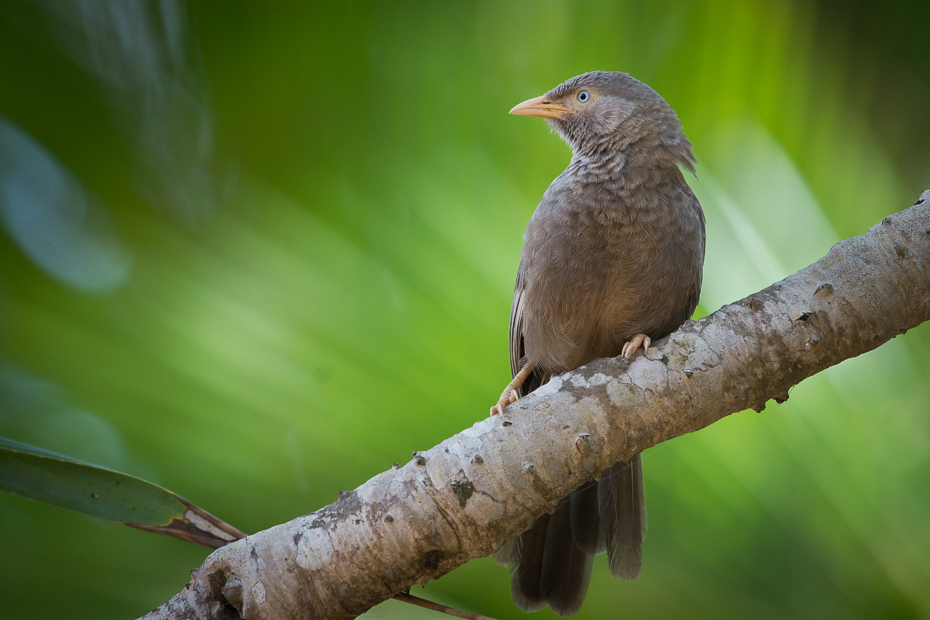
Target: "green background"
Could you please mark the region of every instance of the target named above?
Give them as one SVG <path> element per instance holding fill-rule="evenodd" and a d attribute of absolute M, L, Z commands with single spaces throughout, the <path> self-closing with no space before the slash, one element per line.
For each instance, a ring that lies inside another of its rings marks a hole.
<path fill-rule="evenodd" d="M 538 120 L 507 116 L 510 107 L 588 69 L 625 70 L 658 90 L 678 112 L 699 161 L 694 187 L 707 214 L 708 245 L 701 313 L 709 313 L 792 273 L 827 253 L 831 245 L 910 205 L 930 183 L 930 54 L 927 49 L 928 4 L 819 1 L 540 2 L 196 2 L 0 1 L 0 435 L 133 474 L 167 487 L 249 533 L 318 509 L 374 475 L 482 419 L 509 376 L 506 327 L 523 228 L 542 192 L 569 160 L 569 149 Z M 923 327 L 795 387 L 787 404 L 740 414 L 644 453 L 650 525 L 641 576 L 631 583 L 613 581 L 600 556 L 581 617 L 920 618 L 930 614 L 930 329 Z M 135 618 L 179 592 L 208 550 L 6 495 L 0 497 L 0 588 L 5 618 Z M 507 572 L 485 557 L 413 592 L 502 619 L 524 617 L 511 605 Z M 438 618 L 390 601 L 369 617 Z"/>

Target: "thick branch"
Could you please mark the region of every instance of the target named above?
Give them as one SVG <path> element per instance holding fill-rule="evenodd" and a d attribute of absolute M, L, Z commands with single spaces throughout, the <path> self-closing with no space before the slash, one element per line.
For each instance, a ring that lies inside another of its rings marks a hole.
<path fill-rule="evenodd" d="M 414 583 L 425 584 L 471 559 L 490 554 L 585 481 L 601 476 L 608 467 L 656 444 L 705 427 L 727 415 L 749 408 L 761 411 L 768 399 L 786 400 L 791 386 L 841 361 L 865 353 L 930 318 L 930 190 L 912 208 L 882 220 L 864 235 L 836 244 L 825 257 L 800 272 L 696 322 L 690 322 L 636 360 L 603 359 L 556 378 L 500 415 L 482 420 L 401 467 L 382 473 L 323 509 L 223 547 L 208 558 L 185 589 L 146 618 L 348 618 L 361 613 Z"/>

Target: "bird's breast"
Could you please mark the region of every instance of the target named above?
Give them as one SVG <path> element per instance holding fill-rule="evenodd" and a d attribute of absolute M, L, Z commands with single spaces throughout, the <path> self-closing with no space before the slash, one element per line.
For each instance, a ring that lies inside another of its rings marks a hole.
<path fill-rule="evenodd" d="M 527 227 L 522 259 L 526 288 L 524 305 L 523 330 L 527 355 L 547 371 L 555 373 L 569 370 L 599 357 L 618 355 L 625 341 L 642 332 L 654 339 L 667 335 L 691 315 L 698 300 L 704 251 L 704 225 L 700 207 L 688 187 L 675 184 L 639 189 L 627 194 L 602 186 L 563 188 L 545 197 Z"/>

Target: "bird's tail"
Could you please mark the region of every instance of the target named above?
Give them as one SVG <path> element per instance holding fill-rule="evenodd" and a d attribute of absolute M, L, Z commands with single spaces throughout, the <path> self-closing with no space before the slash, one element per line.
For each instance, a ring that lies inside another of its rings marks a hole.
<path fill-rule="evenodd" d="M 552 513 L 541 517 L 525 532 L 506 545 L 494 555 L 498 563 L 510 567 L 512 595 L 516 606 L 527 612 L 540 610 L 547 604 L 561 616 L 572 615 L 579 610 L 589 585 L 594 555 L 606 551 L 611 574 L 618 579 L 634 579 L 641 568 L 642 542 L 646 533 L 646 514 L 641 455 L 637 453 L 629 463 L 618 463 L 608 469 L 602 481 L 587 483 L 560 502 Z"/>

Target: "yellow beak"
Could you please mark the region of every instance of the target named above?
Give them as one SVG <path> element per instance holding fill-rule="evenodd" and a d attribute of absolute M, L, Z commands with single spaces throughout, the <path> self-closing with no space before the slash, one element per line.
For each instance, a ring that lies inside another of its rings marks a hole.
<path fill-rule="evenodd" d="M 566 107 L 558 103 L 547 100 L 544 95 L 522 102 L 511 109 L 509 113 L 516 115 L 530 116 L 564 120 L 578 111 Z"/>

